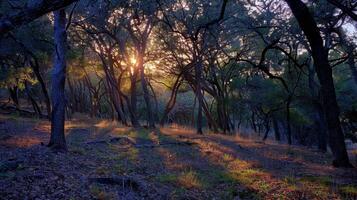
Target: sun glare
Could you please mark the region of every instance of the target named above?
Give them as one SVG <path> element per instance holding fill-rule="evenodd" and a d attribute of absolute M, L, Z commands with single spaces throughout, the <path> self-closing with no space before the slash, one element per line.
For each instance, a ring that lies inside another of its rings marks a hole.
<path fill-rule="evenodd" d="M 130 64 L 135 65 L 136 65 L 137 61 L 137 60 L 135 56 L 131 56 L 130 59 Z"/>

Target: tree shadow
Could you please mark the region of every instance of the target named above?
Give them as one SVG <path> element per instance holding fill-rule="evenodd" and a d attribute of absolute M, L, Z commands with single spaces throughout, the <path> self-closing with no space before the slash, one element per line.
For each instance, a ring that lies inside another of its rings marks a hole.
<path fill-rule="evenodd" d="M 311 160 L 306 161 L 303 156 L 307 155 L 313 158 L 320 156 L 318 152 L 317 155 L 309 155 L 314 153 L 304 151 L 298 148 L 285 147 L 283 150 L 281 145 L 267 145 L 250 141 L 248 144 L 244 144 L 245 141 L 237 141 L 231 138 L 228 138 L 217 135 L 200 136 L 186 133 L 180 135 L 179 131 L 171 134 L 167 131 L 163 130 L 164 134 L 179 140 L 183 141 L 188 139 L 197 142 L 201 152 L 201 155 L 213 163 L 217 163 L 225 169 L 241 184 L 256 191 L 264 196 L 273 194 L 278 196 L 269 196 L 276 199 L 283 194 L 285 198 L 292 197 L 292 199 L 306 195 L 310 195 L 310 198 L 321 198 L 318 196 L 329 198 L 339 196 L 341 192 L 340 188 L 350 184 L 356 184 L 357 176 L 355 169 L 337 169 L 330 167 L 328 163 L 323 164 L 319 161 Z M 288 154 L 302 154 L 297 160 L 294 156 Z"/>

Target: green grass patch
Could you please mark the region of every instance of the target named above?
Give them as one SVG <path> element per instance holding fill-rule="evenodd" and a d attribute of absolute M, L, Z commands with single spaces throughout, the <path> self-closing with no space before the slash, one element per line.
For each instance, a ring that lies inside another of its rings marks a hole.
<path fill-rule="evenodd" d="M 208 176 L 204 174 L 201 174 L 203 180 L 206 180 L 203 182 L 208 183 L 209 188 L 210 186 L 215 187 L 215 185 L 220 184 L 230 184 L 228 185 L 236 184 L 237 182 L 235 178 L 228 172 L 223 171 L 219 170 L 212 170 L 208 175 Z M 204 178 L 205 177 L 207 178 Z"/>
<path fill-rule="evenodd" d="M 320 184 L 325 186 L 329 186 L 332 184 L 332 180 L 331 177 L 327 176 L 306 176 L 301 178 L 300 177 L 300 181 L 305 182 L 312 182 L 310 183 Z"/>
<path fill-rule="evenodd" d="M 178 179 L 178 176 L 175 174 L 160 174 L 162 175 L 158 175 L 155 179 L 161 183 L 176 183 Z"/>
<path fill-rule="evenodd" d="M 181 173 L 178 177 L 178 183 L 182 186 L 186 188 L 201 188 L 202 186 L 201 181 L 200 181 L 198 176 L 197 173 L 191 170 Z"/>

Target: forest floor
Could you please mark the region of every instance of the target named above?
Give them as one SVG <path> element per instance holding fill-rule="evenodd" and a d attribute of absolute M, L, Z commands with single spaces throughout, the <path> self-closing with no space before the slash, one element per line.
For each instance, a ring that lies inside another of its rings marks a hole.
<path fill-rule="evenodd" d="M 68 145 L 68 153 L 54 153 L 44 145 L 48 142 L 50 131 L 49 121 L 24 118 L 8 115 L 0 115 L 0 199 L 357 199 L 357 169 L 338 169 L 331 167 L 331 155 L 301 147 L 244 139 L 237 137 L 213 134 L 197 135 L 191 130 L 169 127 L 152 130 L 123 127 L 114 122 L 103 120 L 90 120 L 83 118 L 77 118 L 66 122 L 66 133 Z"/>

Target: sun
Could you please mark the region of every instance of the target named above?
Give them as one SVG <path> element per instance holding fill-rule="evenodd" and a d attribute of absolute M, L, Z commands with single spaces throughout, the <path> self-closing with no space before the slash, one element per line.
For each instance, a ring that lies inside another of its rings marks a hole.
<path fill-rule="evenodd" d="M 136 65 L 137 61 L 136 57 L 135 56 L 131 56 L 129 60 L 130 60 L 130 65 L 131 63 L 134 67 Z"/>

